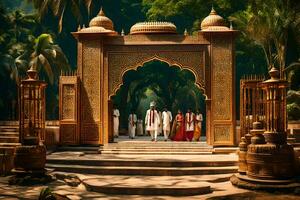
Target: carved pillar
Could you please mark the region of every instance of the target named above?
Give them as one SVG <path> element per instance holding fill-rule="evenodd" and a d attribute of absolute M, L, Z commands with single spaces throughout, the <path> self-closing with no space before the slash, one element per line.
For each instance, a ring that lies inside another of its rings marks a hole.
<path fill-rule="evenodd" d="M 78 64 L 81 64 L 80 71 L 81 90 L 80 99 L 80 112 L 81 110 L 80 116 L 81 120 L 80 131 L 80 140 L 82 144 L 97 144 L 102 143 L 102 138 L 99 137 L 101 129 L 100 129 L 102 117 L 101 109 L 102 101 L 102 76 L 101 72 L 103 65 L 101 62 L 101 41 L 98 39 L 88 39 L 81 41 L 82 45 L 82 52 L 81 54 L 82 60 L 78 60 Z"/>
<path fill-rule="evenodd" d="M 209 52 L 210 58 L 210 78 L 211 106 L 210 112 L 211 114 L 210 127 L 210 131 L 209 144 L 216 146 L 222 146 L 226 145 L 231 146 L 235 144 L 236 115 L 235 94 L 235 68 L 234 39 L 237 31 L 230 30 L 225 31 L 208 31 L 202 32 L 205 36 L 210 42 Z"/>
<path fill-rule="evenodd" d="M 209 145 L 211 145 L 211 99 L 206 99 L 205 103 L 206 101 L 206 140 Z"/>

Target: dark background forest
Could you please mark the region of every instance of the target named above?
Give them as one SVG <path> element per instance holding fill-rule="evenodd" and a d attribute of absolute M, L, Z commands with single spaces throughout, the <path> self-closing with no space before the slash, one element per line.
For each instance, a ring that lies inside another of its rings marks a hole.
<path fill-rule="evenodd" d="M 231 20 L 234 28 L 241 31 L 236 42 L 236 94 L 237 106 L 239 106 L 239 80 L 243 75 L 252 74 L 263 74 L 267 77 L 268 69 L 272 66 L 278 67 L 290 83 L 290 90 L 288 94 L 288 107 L 289 119 L 294 120 L 300 118 L 300 71 L 299 67 L 300 49 L 300 6 L 297 0 L 270 1 L 256 0 L 55 0 L 44 1 L 40 0 L 0 0 L 0 120 L 12 120 L 17 118 L 17 89 L 20 79 L 25 77 L 27 69 L 33 65 L 38 67 L 41 79 L 48 81 L 47 94 L 47 120 L 58 119 L 58 78 L 61 70 L 76 70 L 76 41 L 70 33 L 77 30 L 78 26 L 87 26 L 89 21 L 97 14 L 102 6 L 106 14 L 114 23 L 115 30 L 120 33 L 122 28 L 127 35 L 131 26 L 140 21 L 171 21 L 177 26 L 178 34 L 183 34 L 185 28 L 191 34 L 195 34 L 199 29 L 201 21 L 208 15 L 213 5 L 218 14 L 224 18 L 229 26 Z M 192 73 L 158 61 L 154 61 L 145 64 L 136 71 L 128 71 L 123 78 L 124 83 L 113 100 L 118 106 L 122 105 L 121 112 L 123 124 L 130 109 L 135 109 L 140 116 L 145 110 L 151 100 L 157 101 L 159 109 L 166 106 L 174 112 L 179 108 L 185 110 L 189 107 L 205 110 L 204 97 L 201 90 L 194 84 L 195 78 Z M 174 74 L 168 77 L 164 74 Z"/>

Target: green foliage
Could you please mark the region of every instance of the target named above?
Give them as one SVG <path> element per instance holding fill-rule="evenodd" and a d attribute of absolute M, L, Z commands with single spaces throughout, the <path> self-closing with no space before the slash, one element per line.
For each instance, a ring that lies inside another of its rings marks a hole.
<path fill-rule="evenodd" d="M 29 67 L 34 67 L 39 70 L 41 79 L 49 80 L 51 90 L 47 92 L 47 99 L 50 98 L 57 104 L 57 98 L 52 98 L 51 96 L 57 97 L 57 91 L 51 87 L 57 87 L 58 83 L 58 76 L 61 69 L 68 69 L 68 62 L 64 54 L 58 45 L 53 44 L 53 40 L 50 34 L 39 34 L 45 30 L 37 21 L 35 15 L 29 14 L 25 14 L 21 11 L 12 9 L 9 13 L 4 6 L 0 2 L 0 17 L 1 21 L 0 26 L 0 85 L 1 92 L 0 103 L 0 119 L 15 119 L 17 115 L 17 85 L 19 82 L 20 78 L 24 78 Z M 50 113 L 47 117 L 54 116 L 52 109 L 55 106 L 51 106 Z"/>
<path fill-rule="evenodd" d="M 280 74 L 283 79 L 284 77 L 284 70 L 288 64 L 286 60 L 287 49 L 291 45 L 295 44 L 288 44 L 289 32 L 299 32 L 300 20 L 299 6 L 296 6 L 294 1 L 285 0 L 283 1 L 272 0 L 268 1 L 252 0 L 248 6 L 246 10 L 240 11 L 234 14 L 230 19 L 237 23 L 238 27 L 242 30 L 244 37 L 248 37 L 249 39 L 253 41 L 260 46 L 261 46 L 265 54 L 267 65 L 269 69 L 274 66 L 280 69 Z"/>
<path fill-rule="evenodd" d="M 52 190 L 48 187 L 45 187 L 41 190 L 38 200 L 54 200 L 56 199 L 54 195 L 53 194 Z"/>
<path fill-rule="evenodd" d="M 287 96 L 287 105 L 288 119 L 291 120 L 299 120 L 300 118 L 300 91 L 290 90 L 289 89 Z"/>
<path fill-rule="evenodd" d="M 35 39 L 35 44 L 33 53 L 31 55 L 30 67 L 40 72 L 41 72 L 42 75 L 46 73 L 49 80 L 52 85 L 54 82 L 55 77 L 57 82 L 59 77 L 60 71 L 65 71 L 69 69 L 68 61 L 67 60 L 64 54 L 58 45 L 53 45 L 53 40 L 50 34 L 42 34 Z"/>
<path fill-rule="evenodd" d="M 49 0 L 45 1 L 41 0 L 27 0 L 32 3 L 33 3 L 33 5 L 38 11 L 38 15 L 39 19 L 40 19 L 44 18 L 46 14 L 51 13 L 56 17 L 58 18 L 58 31 L 61 32 L 64 24 L 66 24 L 66 21 L 64 21 L 65 16 L 69 14 L 73 15 L 73 19 L 77 20 L 77 22 L 81 23 L 83 22 L 83 18 L 84 12 L 80 12 L 82 11 L 82 7 L 86 7 L 85 8 L 88 14 L 90 13 L 91 4 L 93 0 L 71 0 L 73 1 L 67 0 Z"/>
<path fill-rule="evenodd" d="M 146 15 L 149 20 L 166 20 L 174 22 L 177 26 L 181 33 L 186 28 L 192 32 L 199 30 L 201 20 L 208 15 L 211 8 L 213 4 L 215 7 L 222 16 L 227 17 L 231 14 L 237 10 L 243 9 L 245 6 L 247 1 L 225 0 L 164 0 L 143 0 L 143 6 L 145 7 Z"/>
<path fill-rule="evenodd" d="M 299 115 L 300 117 L 300 105 L 295 103 L 292 103 L 287 105 L 288 119 L 291 120 L 298 120 L 300 119 Z"/>
<path fill-rule="evenodd" d="M 205 110 L 204 105 L 204 96 L 195 84 L 195 77 L 190 71 L 182 70 L 178 67 L 174 66 L 170 66 L 166 63 L 158 61 L 151 61 L 138 68 L 136 71 L 132 70 L 128 71 L 123 77 L 124 83 L 113 99 L 113 101 L 119 108 L 122 114 L 121 119 L 121 125 L 126 126 L 127 124 L 127 119 L 129 112 L 133 109 L 143 119 L 146 111 L 149 107 L 149 102 L 154 100 L 157 104 L 157 109 L 162 110 L 165 106 L 174 113 L 177 113 L 178 108 L 185 111 L 190 107 L 195 111 L 197 109 Z"/>
<path fill-rule="evenodd" d="M 10 88 L 15 88 L 15 82 L 19 76 L 23 77 L 29 64 L 41 70 L 41 77 L 52 83 L 47 89 L 47 108 L 52 107 L 47 116 L 53 118 L 58 115 L 53 114 L 57 108 L 58 91 L 57 86 L 57 75 L 61 67 L 65 68 L 64 53 L 73 69 L 76 68 L 76 42 L 70 33 L 77 30 L 78 25 L 87 25 L 91 18 L 97 14 L 102 5 L 106 14 L 114 22 L 115 30 L 119 32 L 124 29 L 127 34 L 131 26 L 138 21 L 151 20 L 162 20 L 171 21 L 175 23 L 180 34 L 186 27 L 191 34 L 199 30 L 202 19 L 208 15 L 212 5 L 221 16 L 226 20 L 231 16 L 230 20 L 234 20 L 234 28 L 242 31 L 236 42 L 236 93 L 238 103 L 239 89 L 239 79 L 244 74 L 257 74 L 266 73 L 271 63 L 281 68 L 281 72 L 285 66 L 284 72 L 291 83 L 291 89 L 300 90 L 300 72 L 298 63 L 300 48 L 300 26 L 299 11 L 300 5 L 297 0 L 272 0 L 268 1 L 258 0 L 239 1 L 235 0 L 124 0 L 70 0 L 27 0 L 34 9 L 34 14 L 26 15 L 16 8 L 24 8 L 25 1 L 18 0 L 14 1 L 4 0 L 4 4 L 0 4 L 0 83 L 0 88 L 3 93 L 0 99 L 0 107 L 11 107 L 7 99 L 16 99 L 16 90 Z M 123 99 L 119 102 L 126 103 L 130 99 L 133 107 L 140 105 L 138 97 L 142 99 L 146 91 L 150 92 L 161 105 L 169 103 L 175 94 L 168 96 L 163 95 L 167 90 L 168 84 L 162 82 L 159 76 L 150 76 L 151 73 L 146 72 L 154 82 L 144 80 L 143 85 L 136 77 L 140 77 L 139 72 L 129 71 L 124 78 L 124 84 L 119 92 Z M 51 43 L 48 36 L 39 36 L 43 32 L 51 33 L 52 39 L 56 41 L 61 48 Z M 188 88 L 181 87 L 180 93 L 185 92 Z M 162 69 L 158 68 L 158 72 L 164 73 Z M 141 67 L 140 71 L 146 70 Z M 3 100 L 4 96 L 7 100 Z"/>

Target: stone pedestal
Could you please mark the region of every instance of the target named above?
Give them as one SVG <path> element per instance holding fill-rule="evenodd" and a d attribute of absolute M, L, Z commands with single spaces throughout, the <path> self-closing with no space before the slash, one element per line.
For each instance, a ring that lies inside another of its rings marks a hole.
<path fill-rule="evenodd" d="M 15 172 L 34 173 L 34 174 L 45 173 L 46 153 L 46 149 L 44 145 L 26 145 L 17 147 L 16 148 L 14 160 L 14 166 L 15 166 L 14 170 Z"/>
<path fill-rule="evenodd" d="M 14 157 L 14 168 L 12 171 L 15 175 L 9 180 L 10 184 L 26 185 L 43 184 L 52 181 L 52 177 L 46 174 L 45 163 L 46 165 L 46 148 L 43 144 L 39 144 L 38 145 L 39 141 L 37 137 L 24 137 L 24 145 L 18 146 L 16 147 Z"/>
<path fill-rule="evenodd" d="M 247 168 L 247 160 L 246 162 L 247 154 L 247 145 L 245 137 L 243 137 L 242 136 L 241 141 L 239 145 L 239 150 L 238 154 L 239 158 L 238 163 L 239 168 L 238 171 L 240 174 L 246 174 Z"/>
<path fill-rule="evenodd" d="M 10 174 L 11 171 L 13 167 L 13 163 L 14 153 L 15 148 L 13 147 L 0 147 L 0 176 L 4 176 Z"/>
<path fill-rule="evenodd" d="M 250 189 L 277 190 L 292 190 L 300 186 L 294 179 L 296 176 L 298 158 L 295 157 L 293 146 L 287 143 L 287 135 L 283 132 L 264 131 L 262 128 L 261 123 L 256 122 L 252 125 L 254 129 L 250 131 L 252 137 L 247 140 L 251 140 L 251 144 L 247 146 L 246 138 L 242 138 L 242 142 L 240 143 L 239 160 L 239 174 L 235 174 L 231 179 L 231 183 L 239 187 Z"/>
<path fill-rule="evenodd" d="M 247 159 L 247 174 L 249 177 L 263 179 L 277 179 L 279 180 L 292 178 L 295 174 L 294 163 L 294 152 L 292 146 L 287 144 L 282 145 L 268 144 L 258 144 L 256 145 L 252 144 L 248 146 Z"/>

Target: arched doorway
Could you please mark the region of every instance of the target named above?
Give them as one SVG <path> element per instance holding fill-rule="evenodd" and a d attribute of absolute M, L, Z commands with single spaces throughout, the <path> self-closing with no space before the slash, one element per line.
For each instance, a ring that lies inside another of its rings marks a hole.
<path fill-rule="evenodd" d="M 209 16 L 202 21 L 200 30 L 194 35 L 179 35 L 174 24 L 167 22 L 146 22 L 133 25 L 128 35 L 123 34 L 119 35 L 113 28 L 113 23 L 101 10 L 97 16 L 91 20 L 89 27 L 80 29 L 72 34 L 78 40 L 77 75 L 61 76 L 60 81 L 60 137 L 61 144 L 105 144 L 109 142 L 111 131 L 110 123 L 111 119 L 110 108 L 112 104 L 110 97 L 114 95 L 122 83 L 122 78 L 125 72 L 136 68 L 144 63 L 155 59 L 163 61 L 171 65 L 175 65 L 192 71 L 195 77 L 195 83 L 205 88 L 206 100 L 206 117 L 207 121 L 206 128 L 208 144 L 216 146 L 230 146 L 235 145 L 236 135 L 235 72 L 235 50 L 234 39 L 237 32 L 225 26 L 225 21 L 219 15 L 217 21 L 211 19 L 217 15 L 213 9 Z"/>
<path fill-rule="evenodd" d="M 206 114 L 205 103 L 205 90 L 202 85 L 195 84 L 195 76 L 193 72 L 188 69 L 175 65 L 171 65 L 160 60 L 155 59 L 146 62 L 135 70 L 126 71 L 123 75 L 123 79 L 122 84 L 116 92 L 110 98 L 112 104 L 116 105 L 120 112 L 120 135 L 124 135 L 127 131 L 128 123 L 128 116 L 130 111 L 133 110 L 137 115 L 138 119 L 144 120 L 147 109 L 149 109 L 149 103 L 153 101 L 157 102 L 157 107 L 160 112 L 165 106 L 171 111 L 174 118 L 179 108 L 184 112 L 186 112 L 188 108 L 192 108 L 192 111 L 200 110 L 204 117 L 203 126 L 203 136 L 206 136 L 205 131 L 205 118 Z"/>

